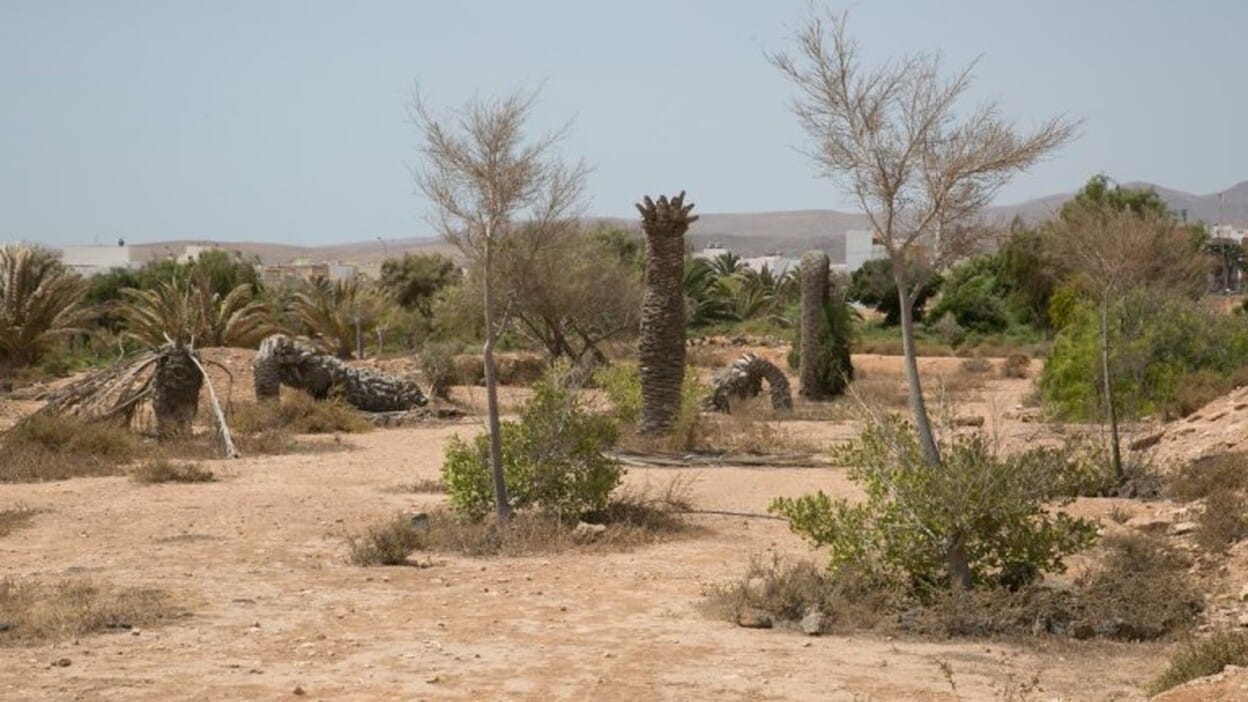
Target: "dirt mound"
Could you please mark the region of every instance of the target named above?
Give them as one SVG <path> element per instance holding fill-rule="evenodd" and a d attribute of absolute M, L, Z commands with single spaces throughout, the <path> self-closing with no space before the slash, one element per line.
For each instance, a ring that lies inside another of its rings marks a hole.
<path fill-rule="evenodd" d="M 1228 394 L 1214 400 L 1187 417 L 1167 425 L 1158 432 L 1138 440 L 1134 445 L 1138 449 L 1152 449 L 1154 459 L 1161 465 L 1179 466 L 1204 456 L 1235 451 L 1248 451 L 1248 387 L 1240 387 Z"/>

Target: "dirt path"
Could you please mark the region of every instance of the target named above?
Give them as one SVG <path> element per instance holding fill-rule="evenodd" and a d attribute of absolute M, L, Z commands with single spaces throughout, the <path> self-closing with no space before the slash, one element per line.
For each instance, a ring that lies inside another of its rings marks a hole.
<path fill-rule="evenodd" d="M 293 699 L 296 686 L 310 699 L 391 700 L 429 699 L 614 700 L 650 699 L 793 700 L 997 699 L 1039 673 L 1044 699 L 1135 699 L 1161 664 L 1161 648 L 1140 646 L 1051 644 L 1048 648 L 979 642 L 891 640 L 869 636 L 808 638 L 790 632 L 746 630 L 715 619 L 702 612 L 703 589 L 740 575 L 751 556 L 772 552 L 806 555 L 806 548 L 779 521 L 721 516 L 694 517 L 707 530 L 690 538 L 619 554 L 496 559 L 434 557 L 429 568 L 358 568 L 345 563 L 344 534 L 401 509 L 431 507 L 441 496 L 395 493 L 393 486 L 437 475 L 442 444 L 453 432 L 475 431 L 469 424 L 398 429 L 344 438 L 350 450 L 251 459 L 210 465 L 224 478 L 213 484 L 142 486 L 123 478 L 84 479 L 41 485 L 0 485 L 0 505 L 17 502 L 48 509 L 29 527 L 0 540 L 0 571 L 8 576 L 85 577 L 112 584 L 160 587 L 174 594 L 190 613 L 188 618 L 140 632 L 97 635 L 56 646 L 0 648 L 0 700 L 198 700 Z M 853 492 L 840 470 L 707 468 L 695 471 L 633 468 L 627 478 L 632 485 L 664 485 L 678 474 L 690 479 L 696 508 L 762 512 L 773 497 L 818 489 L 846 495 Z M 953 670 L 956 694 L 941 672 L 941 661 Z M 69 667 L 49 666 L 64 657 Z"/>

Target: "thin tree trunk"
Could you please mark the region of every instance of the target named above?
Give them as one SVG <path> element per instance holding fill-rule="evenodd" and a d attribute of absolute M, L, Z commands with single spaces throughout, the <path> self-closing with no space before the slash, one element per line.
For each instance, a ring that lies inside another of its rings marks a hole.
<path fill-rule="evenodd" d="M 903 354 L 908 382 L 911 406 L 914 416 L 917 435 L 927 463 L 930 470 L 942 470 L 942 462 L 939 448 L 936 442 L 924 399 L 917 361 L 917 351 L 914 340 L 914 298 L 898 280 Z M 950 534 L 946 545 L 945 566 L 952 586 L 966 590 L 972 586 L 971 571 L 962 536 L 958 534 Z"/>
<path fill-rule="evenodd" d="M 1110 429 L 1110 441 L 1111 463 L 1118 484 L 1121 485 L 1126 481 L 1122 463 L 1118 420 L 1114 398 L 1113 385 L 1110 373 L 1110 338 L 1109 315 L 1109 300 L 1108 295 L 1103 295 L 1101 303 L 1100 317 L 1101 327 L 1101 366 L 1104 401 L 1106 405 L 1106 414 Z"/>
<path fill-rule="evenodd" d="M 914 329 L 913 298 L 899 283 L 900 320 L 903 348 L 903 357 L 908 383 L 910 403 L 920 444 L 926 461 L 934 468 L 940 468 L 942 463 L 939 449 L 935 440 L 923 393 L 917 362 L 917 353 L 914 338 Z"/>
<path fill-rule="evenodd" d="M 493 229 L 491 225 L 484 238 L 484 314 L 486 339 L 483 348 L 483 361 L 487 400 L 487 417 L 490 442 L 490 465 L 494 490 L 496 514 L 500 523 L 506 522 L 510 515 L 510 507 L 507 492 L 502 456 L 502 442 L 497 390 L 497 376 L 494 355 L 497 332 L 495 327 L 493 291 Z"/>

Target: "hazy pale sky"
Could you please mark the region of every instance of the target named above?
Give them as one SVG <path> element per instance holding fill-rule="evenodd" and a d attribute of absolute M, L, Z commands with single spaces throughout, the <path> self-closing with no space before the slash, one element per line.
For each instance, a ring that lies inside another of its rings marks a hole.
<path fill-rule="evenodd" d="M 0 241 L 23 239 L 54 244 L 203 238 L 316 244 L 429 235 L 429 203 L 415 191 L 408 167 L 418 163 L 418 136 L 404 109 L 416 80 L 434 108 L 454 107 L 470 97 L 542 87 L 532 126 L 536 133 L 575 119 L 564 154 L 593 164 L 590 214 L 631 217 L 638 197 L 687 189 L 701 212 L 851 208 L 831 182 L 814 178 L 812 165 L 796 151 L 805 141 L 787 107 L 790 86 L 765 59 L 765 51 L 784 49 L 807 12 L 806 1 L 482 1 L 240 2 L 0 0 Z M 850 30 L 870 60 L 937 49 L 954 68 L 982 54 L 971 102 L 996 98 L 1022 127 L 1060 113 L 1084 121 L 1079 140 L 1010 185 L 999 201 L 1013 202 L 1075 188 L 1100 171 L 1122 181 L 1145 180 L 1204 195 L 1248 178 L 1248 3 L 1241 0 L 957 0 L 866 0 L 850 5 Z"/>

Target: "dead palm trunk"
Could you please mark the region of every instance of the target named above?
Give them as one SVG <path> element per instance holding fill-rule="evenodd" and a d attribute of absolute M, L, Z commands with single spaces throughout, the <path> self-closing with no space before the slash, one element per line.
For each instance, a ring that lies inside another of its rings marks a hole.
<path fill-rule="evenodd" d="M 357 409 L 376 412 L 408 410 L 425 405 L 427 401 L 417 384 L 404 379 L 370 369 L 353 367 L 331 355 L 281 334 L 268 336 L 263 342 L 253 363 L 254 391 L 258 401 L 278 399 L 282 385 L 302 390 L 317 399 L 339 396 Z"/>
<path fill-rule="evenodd" d="M 672 199 L 660 195 L 656 203 L 647 196 L 636 206 L 642 217 L 642 226 L 646 236 L 646 254 L 639 351 L 640 378 L 642 394 L 642 433 L 659 433 L 669 430 L 680 409 L 686 352 L 686 314 L 683 284 L 684 260 L 684 234 L 697 216 L 689 216 L 694 204 L 684 204 L 684 191 Z"/>
<path fill-rule="evenodd" d="M 810 251 L 803 256 L 800 264 L 801 286 L 801 345 L 800 349 L 799 390 L 800 395 L 811 400 L 825 399 L 833 393 L 827 386 L 826 370 L 828 361 L 825 357 L 829 350 L 822 344 L 825 309 L 829 296 L 829 257 L 820 251 Z"/>
<path fill-rule="evenodd" d="M 155 417 L 157 434 L 161 439 L 187 436 L 191 435 L 191 424 L 197 412 L 200 390 L 204 381 L 203 375 L 191 355 L 192 351 L 183 345 L 174 345 L 164 350 L 157 360 L 152 389 L 153 412 Z"/>

